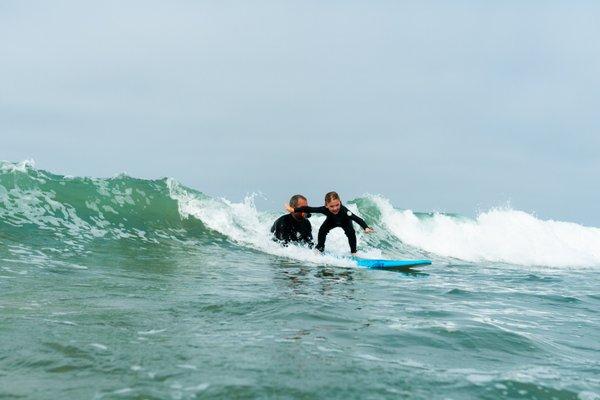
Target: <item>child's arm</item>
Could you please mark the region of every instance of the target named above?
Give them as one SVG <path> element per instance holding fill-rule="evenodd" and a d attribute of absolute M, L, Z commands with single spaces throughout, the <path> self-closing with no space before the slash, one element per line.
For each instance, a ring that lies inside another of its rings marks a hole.
<path fill-rule="evenodd" d="M 351 213 L 350 218 L 361 226 L 366 233 L 370 233 L 374 232 L 374 230 L 368 226 L 364 220 L 353 213 Z"/>
<path fill-rule="evenodd" d="M 308 206 L 292 208 L 289 204 L 285 204 L 285 209 L 290 213 L 294 212 L 315 213 L 319 213 L 324 214 L 328 211 L 326 207 L 323 206 L 319 207 L 312 207 Z"/>

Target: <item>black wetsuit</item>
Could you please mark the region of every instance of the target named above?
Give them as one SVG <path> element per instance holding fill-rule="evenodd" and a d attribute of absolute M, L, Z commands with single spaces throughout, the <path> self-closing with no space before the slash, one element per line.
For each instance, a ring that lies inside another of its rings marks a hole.
<path fill-rule="evenodd" d="M 271 231 L 274 235 L 276 239 L 286 245 L 290 242 L 306 243 L 312 248 L 314 244 L 312 234 L 312 227 L 310 221 L 305 218 L 297 219 L 291 214 L 286 214 L 277 219 L 271 228 Z"/>
<path fill-rule="evenodd" d="M 342 204 L 337 215 L 332 213 L 324 206 L 320 207 L 299 207 L 294 209 L 294 212 L 301 212 L 320 213 L 325 215 L 326 219 L 321 226 L 318 233 L 318 242 L 316 248 L 321 251 L 324 251 L 325 245 L 325 239 L 330 230 L 336 227 L 341 227 L 347 236 L 350 247 L 351 253 L 356 253 L 356 234 L 351 221 L 356 221 L 364 230 L 369 226 L 359 217 L 354 214 L 344 206 Z"/>

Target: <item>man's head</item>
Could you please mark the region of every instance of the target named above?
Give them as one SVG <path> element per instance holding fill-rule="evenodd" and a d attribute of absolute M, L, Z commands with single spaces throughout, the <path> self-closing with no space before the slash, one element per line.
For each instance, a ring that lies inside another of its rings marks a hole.
<path fill-rule="evenodd" d="M 299 194 L 298 194 L 291 197 L 289 203 L 292 208 L 294 208 L 308 206 L 308 202 L 306 198 L 303 196 Z M 306 214 L 307 213 L 292 213 L 293 216 L 299 219 L 304 218 L 305 218 Z"/>

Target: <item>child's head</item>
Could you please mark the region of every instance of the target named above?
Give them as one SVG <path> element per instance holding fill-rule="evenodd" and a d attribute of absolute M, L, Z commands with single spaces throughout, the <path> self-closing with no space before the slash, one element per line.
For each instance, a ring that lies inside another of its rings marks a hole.
<path fill-rule="evenodd" d="M 341 204 L 341 200 L 337 192 L 330 192 L 325 195 L 325 205 L 326 207 L 331 213 L 336 214 L 340 211 Z"/>

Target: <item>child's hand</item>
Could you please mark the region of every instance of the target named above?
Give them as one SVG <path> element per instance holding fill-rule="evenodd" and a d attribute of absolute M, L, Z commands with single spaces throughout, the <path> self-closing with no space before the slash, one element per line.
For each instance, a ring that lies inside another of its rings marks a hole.
<path fill-rule="evenodd" d="M 375 232 L 374 231 L 374 229 L 373 229 L 369 227 L 368 227 L 363 231 L 368 234 Z"/>
<path fill-rule="evenodd" d="M 288 212 L 292 213 L 294 212 L 294 208 L 292 208 L 289 204 L 285 203 L 284 206 L 284 207 Z"/>

